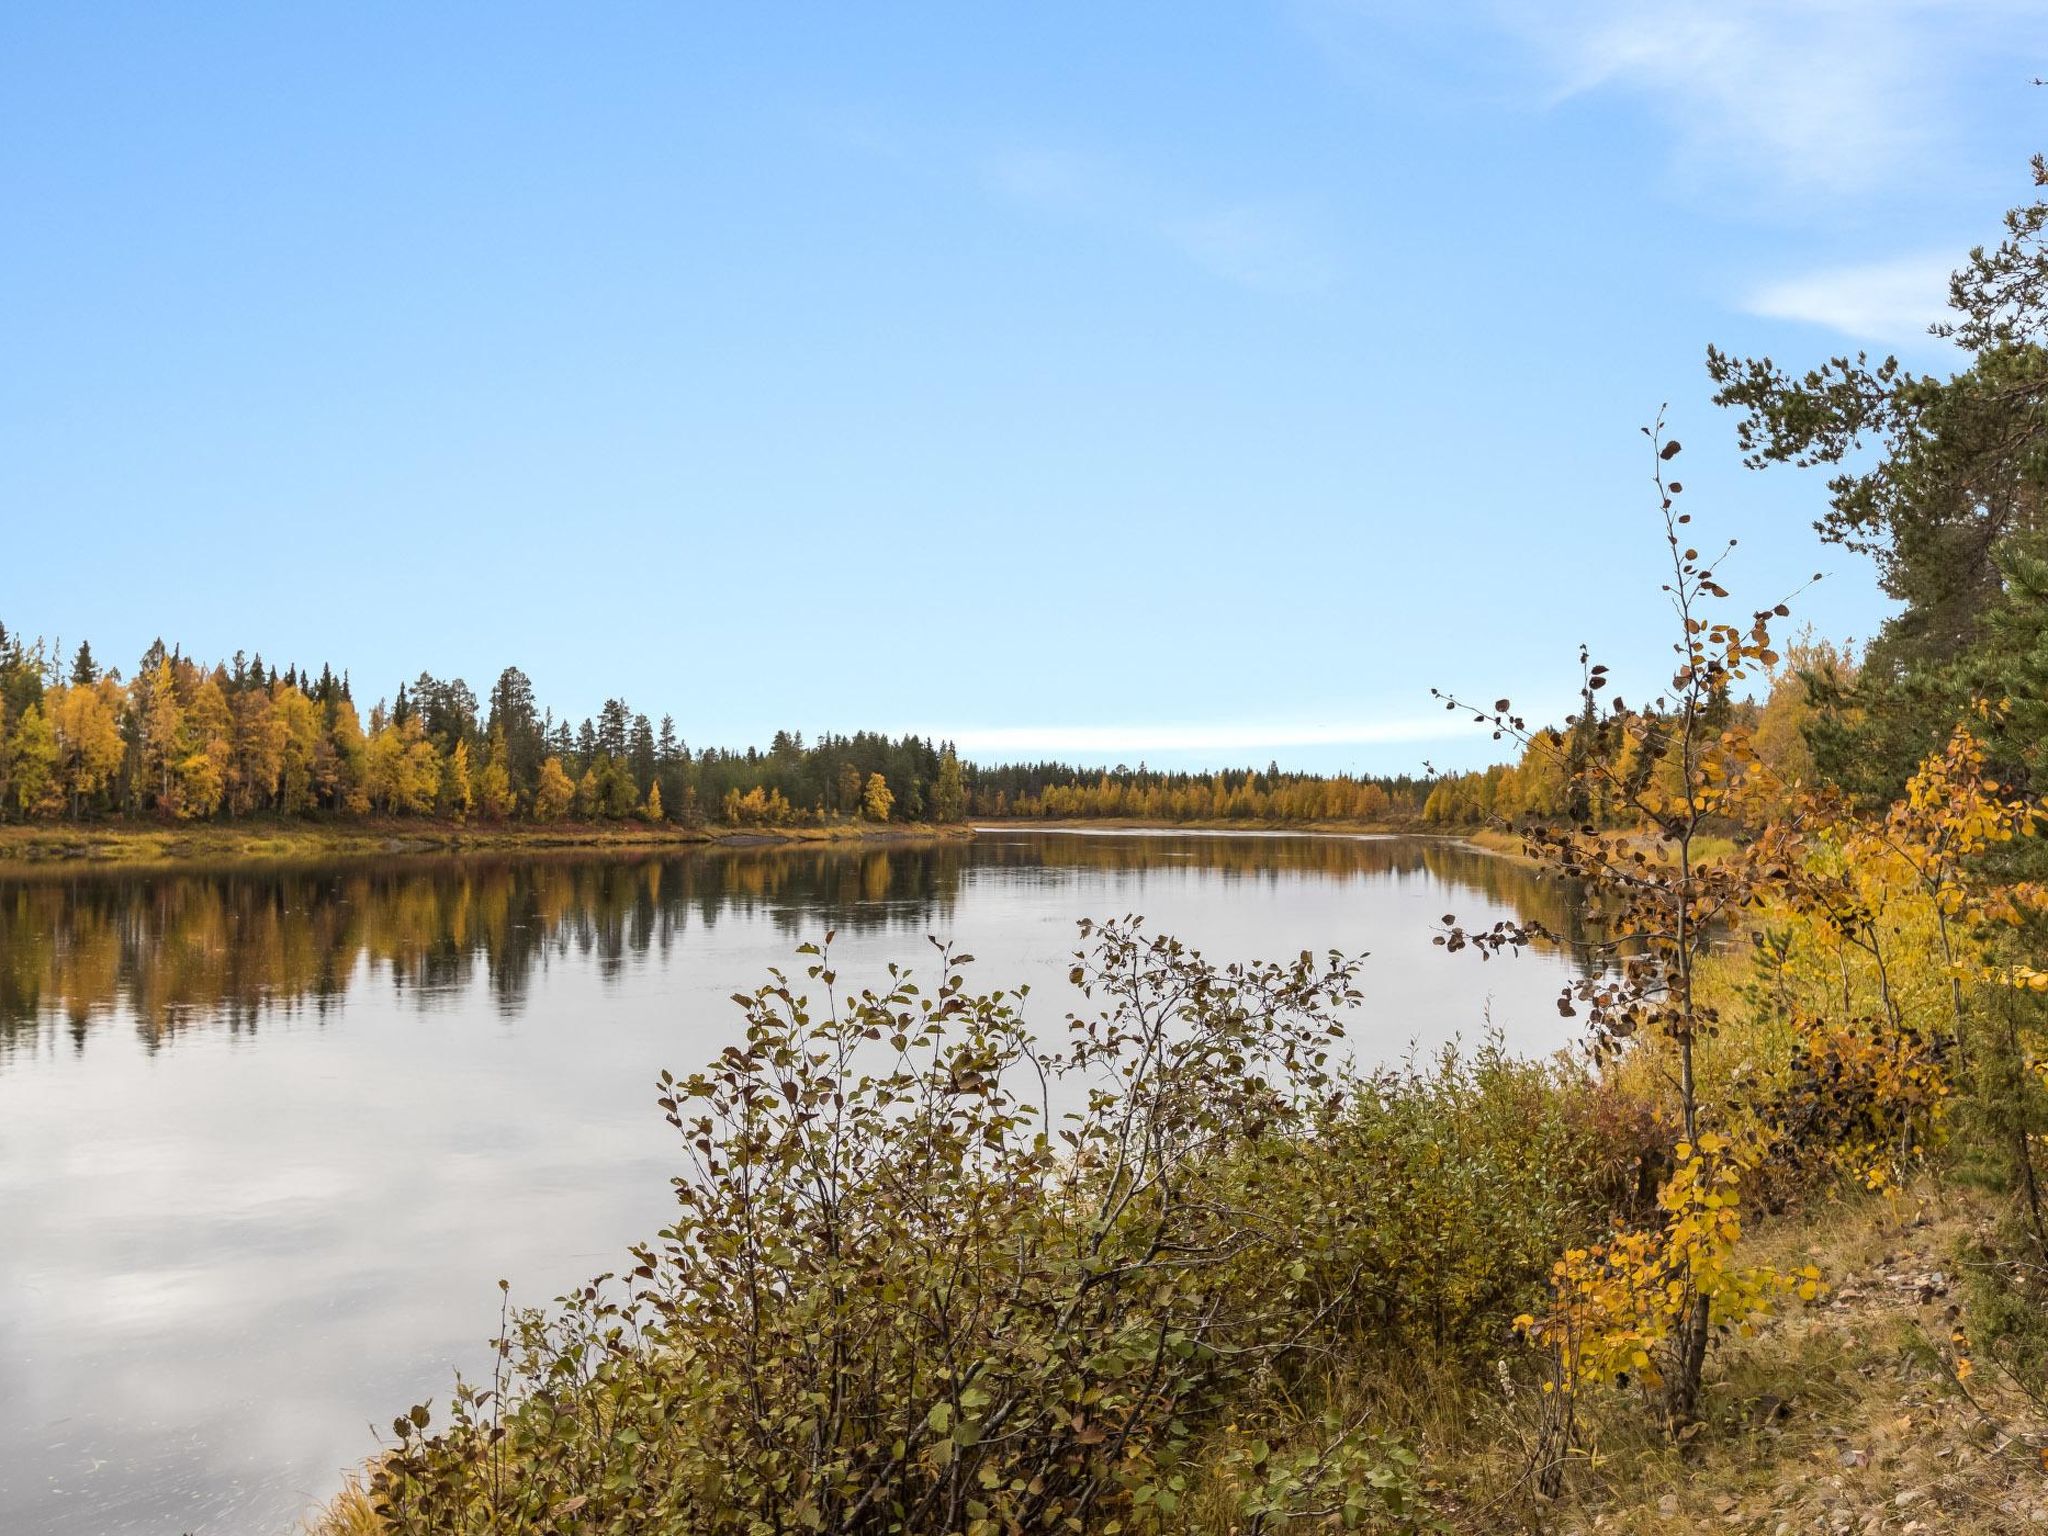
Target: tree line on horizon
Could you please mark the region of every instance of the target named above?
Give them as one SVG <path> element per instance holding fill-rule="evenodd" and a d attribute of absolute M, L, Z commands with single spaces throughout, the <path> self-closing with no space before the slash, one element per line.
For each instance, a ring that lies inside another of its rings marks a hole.
<path fill-rule="evenodd" d="M 0 628 L 0 821 L 210 821 L 272 816 L 341 820 L 380 816 L 506 823 L 618 822 L 775 827 L 853 820 L 951 824 L 971 817 L 1299 823 L 1415 819 L 1428 787 L 1413 776 L 1359 777 L 1248 769 L 1203 773 L 1049 763 L 978 766 L 963 763 L 951 745 L 912 735 L 777 733 L 767 748 L 692 750 L 668 715 L 656 722 L 616 697 L 577 725 L 538 704 L 528 676 L 507 666 L 482 700 L 464 681 L 425 673 L 362 711 L 347 671 L 269 667 L 257 653 L 207 665 L 156 641 L 129 676 L 101 665 L 86 642 L 65 663 L 56 646 Z"/>
<path fill-rule="evenodd" d="M 1121 819 L 1151 822 L 1258 821 L 1291 824 L 1409 822 L 1421 815 L 1429 782 L 1412 775 L 1333 775 L 1285 771 L 1274 762 L 1262 771 L 1249 768 L 1203 772 L 1154 770 L 1146 766 L 1097 769 L 1055 762 L 981 766 L 969 770 L 970 813 L 997 819 Z"/>

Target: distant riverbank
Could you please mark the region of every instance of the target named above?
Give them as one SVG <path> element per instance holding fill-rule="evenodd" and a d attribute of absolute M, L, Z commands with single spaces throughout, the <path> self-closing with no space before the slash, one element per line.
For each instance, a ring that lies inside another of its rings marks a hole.
<path fill-rule="evenodd" d="M 1464 832 L 1426 824 L 1417 819 L 1404 820 L 1279 822 L 1255 818 L 1176 820 L 1101 817 L 1057 818 L 972 817 L 973 826 L 1014 830 L 1201 833 L 1206 832 L 1256 832 L 1280 834 L 1321 834 L 1462 837 Z"/>
<path fill-rule="evenodd" d="M 973 824 L 885 823 L 851 820 L 809 826 L 753 827 L 626 823 L 485 823 L 390 817 L 343 821 L 262 818 L 200 823 L 118 821 L 0 826 L 0 872 L 88 866 L 140 867 L 300 862 L 338 858 L 551 851 L 642 852 L 705 846 L 912 845 L 972 839 L 976 826 L 1009 831 L 1378 836 L 1430 836 L 1469 843 L 1512 858 L 1521 857 L 1518 839 L 1480 829 L 1450 829 L 1408 820 L 1287 822 L 1240 818 L 1176 821 L 1135 818 L 976 818 Z"/>
<path fill-rule="evenodd" d="M 976 818 L 973 825 L 985 829 L 1144 833 L 1245 833 L 1433 838 L 1458 843 L 1530 868 L 1542 868 L 1542 861 L 1530 855 L 1524 835 L 1498 826 L 1446 826 L 1416 819 L 1363 822 L 1332 821 L 1287 823 L 1248 819 L 1173 822 L 1126 818 L 1087 818 L 1052 820 L 1033 818 Z M 1735 844 L 1726 836 L 1707 835 L 1695 840 L 1695 856 L 1718 859 L 1732 852 Z M 1653 835 L 1639 832 L 1628 834 L 1628 840 L 1658 858 L 1669 857 L 1664 843 Z"/>
<path fill-rule="evenodd" d="M 410 818 L 389 818 L 342 822 L 255 819 L 228 823 L 97 823 L 0 827 L 0 873 L 68 866 L 226 864 L 395 855 L 571 850 L 650 852 L 668 848 L 834 844 L 901 845 L 972 839 L 972 828 L 960 825 L 845 821 L 823 825 L 773 828 L 592 823 L 486 825 Z"/>

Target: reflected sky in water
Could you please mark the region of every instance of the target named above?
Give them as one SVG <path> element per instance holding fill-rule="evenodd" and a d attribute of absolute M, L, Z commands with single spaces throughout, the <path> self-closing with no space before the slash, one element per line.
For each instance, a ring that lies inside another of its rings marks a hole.
<path fill-rule="evenodd" d="M 0 1532 L 284 1532 L 375 1446 L 372 1427 L 429 1393 L 444 1401 L 453 1370 L 484 1371 L 503 1275 L 519 1301 L 541 1301 L 599 1271 L 668 1219 L 671 1133 L 652 1104 L 658 1070 L 693 1071 L 738 1033 L 730 996 L 835 927 L 834 963 L 851 982 L 878 981 L 888 960 L 928 965 L 927 933 L 958 938 L 983 986 L 1032 984 L 1032 1021 L 1053 1031 L 1075 998 L 1064 979 L 1077 919 L 1135 913 L 1224 960 L 1336 947 L 1372 951 L 1353 1043 L 1372 1062 L 1496 1028 L 1516 1050 L 1545 1051 L 1569 1038 L 1553 1003 L 1568 968 L 1555 953 L 1484 963 L 1432 947 L 1433 924 L 1448 911 L 1469 923 L 1516 915 L 1569 927 L 1568 893 L 1513 862 L 1439 840 L 1004 832 L 932 848 L 706 849 L 658 859 L 468 858 L 217 873 L 55 875 L 0 883 L 0 1447 Z"/>

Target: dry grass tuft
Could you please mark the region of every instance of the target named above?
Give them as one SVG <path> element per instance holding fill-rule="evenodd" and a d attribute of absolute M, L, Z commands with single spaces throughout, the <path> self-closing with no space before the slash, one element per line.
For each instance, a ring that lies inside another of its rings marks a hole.
<path fill-rule="evenodd" d="M 308 1519 L 305 1525 L 306 1536 L 386 1536 L 386 1525 L 374 1511 L 363 1474 L 348 1474 L 344 1480 L 343 1487 L 324 1508 Z"/>

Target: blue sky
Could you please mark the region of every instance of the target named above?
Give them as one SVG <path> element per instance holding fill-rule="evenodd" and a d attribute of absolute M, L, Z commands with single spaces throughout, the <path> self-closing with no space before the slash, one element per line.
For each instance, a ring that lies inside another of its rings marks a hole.
<path fill-rule="evenodd" d="M 1826 569 L 1801 611 L 1829 636 L 1866 636 L 1885 613 L 1863 560 L 1816 544 L 1819 478 L 1742 472 L 1700 366 L 1707 342 L 1803 362 L 1862 345 L 1942 366 L 1928 339 L 1948 266 L 2029 191 L 2026 157 L 2048 143 L 2048 4 L 1780 0 L 923 6 L 530 6 L 13 4 L 0 13 L 0 620 L 127 665 L 159 632 L 194 653 L 349 666 L 365 699 L 426 668 L 484 687 L 510 661 L 574 716 L 619 693 L 702 745 L 857 726 L 955 735 L 972 755 L 1396 769 L 1484 761 L 1491 745 L 1432 710 L 1430 685 L 1562 708 L 1582 638 L 1637 680 L 1662 639 L 1642 425 L 1667 400 L 1695 518 L 1743 542 L 1730 584 L 1760 604 Z"/>

